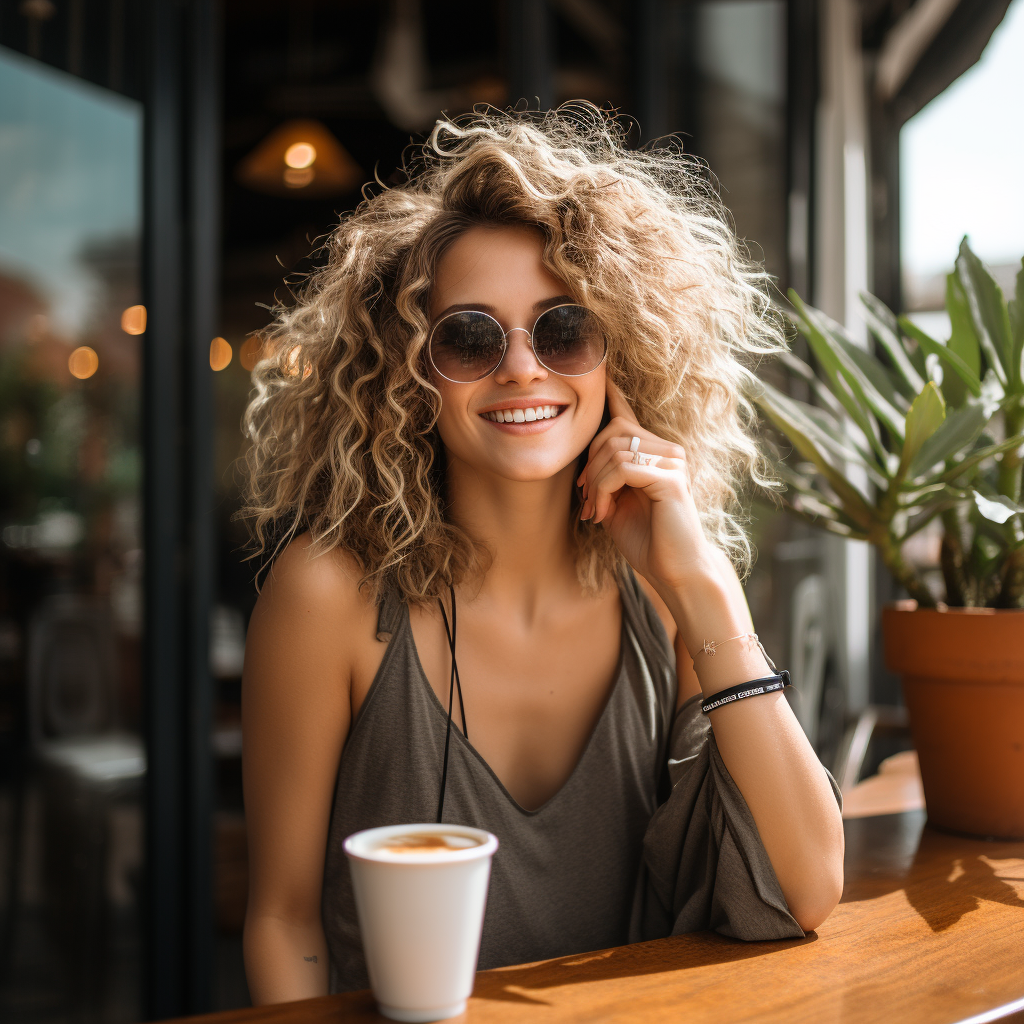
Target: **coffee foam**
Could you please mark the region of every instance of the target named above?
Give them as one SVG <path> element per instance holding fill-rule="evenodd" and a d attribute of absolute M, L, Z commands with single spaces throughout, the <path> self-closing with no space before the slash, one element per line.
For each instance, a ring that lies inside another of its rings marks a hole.
<path fill-rule="evenodd" d="M 373 853 L 399 859 L 409 855 L 435 855 L 442 856 L 449 853 L 469 849 L 483 845 L 481 841 L 471 836 L 437 831 L 439 832 L 417 832 L 394 835 L 373 846 Z"/>

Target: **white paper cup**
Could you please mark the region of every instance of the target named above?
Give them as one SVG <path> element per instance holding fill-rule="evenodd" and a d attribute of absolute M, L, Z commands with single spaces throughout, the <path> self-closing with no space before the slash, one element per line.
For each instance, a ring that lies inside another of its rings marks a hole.
<path fill-rule="evenodd" d="M 461 1014 L 472 991 L 479 952 L 492 856 L 499 845 L 495 836 L 483 830 L 458 825 L 414 824 L 375 828 L 352 834 L 345 841 L 369 978 L 382 1015 L 402 1022 L 426 1022 L 446 1019 Z M 430 833 L 476 840 L 477 846 L 439 852 L 389 852 L 379 846 L 395 836 Z"/>

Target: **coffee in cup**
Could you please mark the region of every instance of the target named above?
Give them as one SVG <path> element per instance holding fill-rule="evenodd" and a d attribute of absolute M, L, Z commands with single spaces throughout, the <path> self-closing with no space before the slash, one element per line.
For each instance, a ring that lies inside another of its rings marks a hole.
<path fill-rule="evenodd" d="M 381 1014 L 395 1020 L 415 1023 L 440 1020 L 461 1014 L 472 991 L 479 951 L 491 860 L 499 842 L 487 831 L 457 825 L 417 824 L 389 826 L 357 832 L 345 840 L 369 977 Z"/>

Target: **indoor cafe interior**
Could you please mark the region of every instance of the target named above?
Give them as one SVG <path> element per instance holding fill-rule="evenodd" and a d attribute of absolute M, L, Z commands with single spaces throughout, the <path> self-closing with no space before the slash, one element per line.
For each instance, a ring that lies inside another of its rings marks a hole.
<path fill-rule="evenodd" d="M 13 1024 L 120 1024 L 216 1013 L 241 1023 L 251 1005 L 241 947 L 249 883 L 240 702 L 247 629 L 257 597 L 257 569 L 242 508 L 243 417 L 273 317 L 325 258 L 320 242 L 365 193 L 404 182 L 404 154 L 438 122 L 484 104 L 530 112 L 580 98 L 615 111 L 631 148 L 677 145 L 700 162 L 752 259 L 765 267 L 780 309 L 794 292 L 842 334 L 848 362 L 890 344 L 868 329 L 860 296 L 869 293 L 908 326 L 941 341 L 914 373 L 952 379 L 944 344 L 980 307 L 947 305 L 965 234 L 992 288 L 1011 299 L 1006 331 L 1024 335 L 1022 139 L 1024 0 L 53 0 L 0 0 L 0 1018 Z M 792 673 L 791 705 L 812 747 L 843 793 L 847 867 L 843 901 L 813 937 L 759 944 L 688 935 L 535 965 L 480 972 L 467 1020 L 664 1020 L 965 1021 L 1024 1020 L 1024 824 L 1017 830 L 942 829 L 899 667 L 887 653 L 882 611 L 908 595 L 875 544 L 814 503 L 757 492 L 745 497 L 756 560 L 743 585 L 761 643 Z M 818 339 L 793 328 L 789 340 L 800 365 L 773 364 L 763 374 L 783 397 L 853 415 L 854 390 L 835 399 L 812 373 Z M 901 556 L 940 605 L 948 547 L 936 520 L 907 538 Z M 1019 489 L 975 501 L 1024 560 Z M 369 997 L 347 993 L 294 1015 L 373 1020 Z M 797 479 L 814 457 L 766 418 L 765 433 Z M 1024 624 L 1009 672 L 1024 695 Z M 998 460 L 1013 430 L 983 436 Z M 1014 763 L 1024 780 L 1021 696 Z"/>

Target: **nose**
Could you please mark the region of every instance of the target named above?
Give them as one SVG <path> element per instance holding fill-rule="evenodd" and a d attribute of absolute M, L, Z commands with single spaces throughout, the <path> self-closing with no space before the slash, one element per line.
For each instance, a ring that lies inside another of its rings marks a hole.
<path fill-rule="evenodd" d="M 524 328 L 514 328 L 507 333 L 507 347 L 500 363 L 493 373 L 497 383 L 516 383 L 522 385 L 547 379 L 548 371 L 537 359 L 533 349 L 529 332 Z"/>

